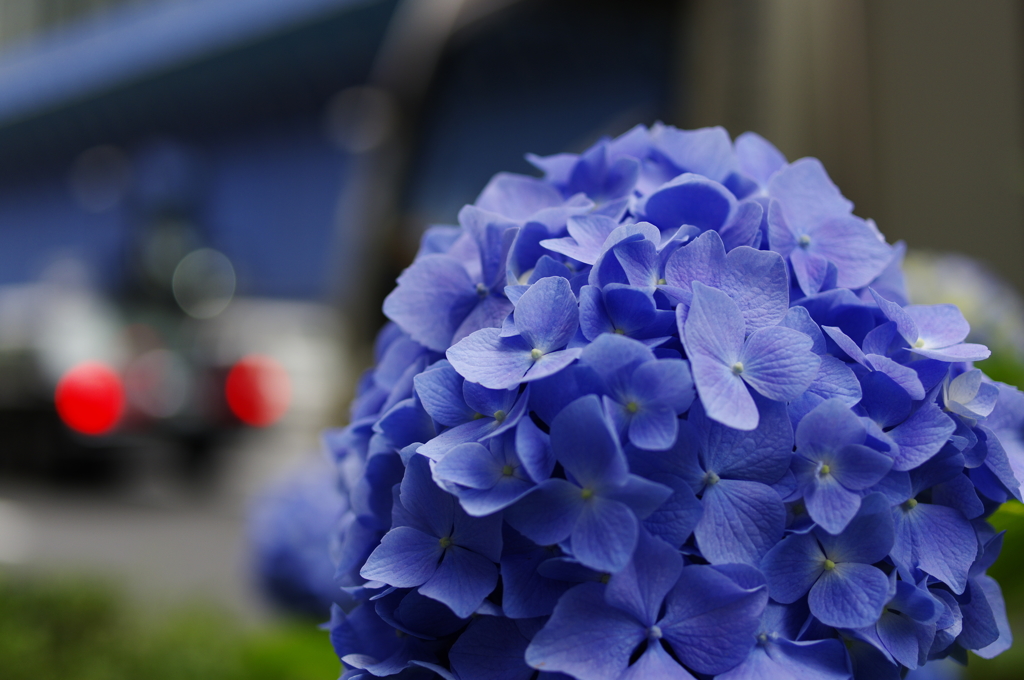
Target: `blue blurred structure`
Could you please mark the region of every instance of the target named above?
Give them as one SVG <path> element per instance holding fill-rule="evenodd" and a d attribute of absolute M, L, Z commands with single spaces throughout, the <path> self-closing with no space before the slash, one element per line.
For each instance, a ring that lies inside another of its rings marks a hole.
<path fill-rule="evenodd" d="M 107 292 L 138 286 L 136 266 L 159 221 L 170 216 L 190 223 L 178 239 L 219 249 L 231 259 L 239 276 L 239 294 L 344 301 L 367 267 L 365 230 L 388 228 L 368 206 L 347 201 L 357 173 L 367 174 L 358 149 L 339 140 L 330 117 L 345 119 L 343 91 L 369 82 L 396 102 L 406 122 L 399 169 L 381 181 L 396 183 L 401 209 L 414 224 L 410 238 L 428 221 L 452 220 L 498 167 L 532 171 L 522 159 L 523 148 L 542 154 L 565 148 L 581 148 L 602 134 L 617 134 L 633 124 L 671 117 L 678 102 L 676 34 L 681 3 L 671 0 L 644 0 L 628 7 L 608 0 L 160 0 L 122 5 L 0 52 L 0 284 L 32 280 L 59 254 L 83 259 Z M 172 191 L 155 202 L 148 186 L 166 184 Z M 190 181 L 175 185 L 175 172 Z"/>
<path fill-rule="evenodd" d="M 0 284 L 34 279 L 55 255 L 71 254 L 85 261 L 108 292 L 131 285 L 133 249 L 155 220 L 170 213 L 192 222 L 193 239 L 222 251 L 236 264 L 240 294 L 314 298 L 326 298 L 334 273 L 347 271 L 331 258 L 347 252 L 344 231 L 335 232 L 335 209 L 348 166 L 348 155 L 331 143 L 323 124 L 325 104 L 339 90 L 365 81 L 395 5 L 391 0 L 180 0 L 126 5 L 50 33 L 0 55 Z M 192 187 L 178 186 L 156 206 L 145 185 L 173 184 L 176 170 L 192 181 Z"/>

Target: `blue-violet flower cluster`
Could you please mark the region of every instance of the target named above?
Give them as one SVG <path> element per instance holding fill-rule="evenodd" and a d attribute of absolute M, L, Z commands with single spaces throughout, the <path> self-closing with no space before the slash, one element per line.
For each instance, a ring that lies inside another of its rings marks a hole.
<path fill-rule="evenodd" d="M 337 520 L 347 508 L 346 499 L 338 494 L 330 463 L 319 456 L 304 460 L 282 477 L 271 482 L 257 495 L 249 509 L 247 531 L 250 573 L 255 584 L 270 604 L 290 614 L 311 617 L 325 617 L 329 612 L 337 593 L 332 562 L 337 540 Z"/>
<path fill-rule="evenodd" d="M 971 364 L 990 355 L 984 346 L 964 342 L 969 326 L 954 305 L 909 305 L 901 272 L 903 245 L 889 246 L 873 222 L 858 217 L 815 158 L 788 162 L 770 143 L 750 132 L 732 141 L 721 127 L 689 131 L 655 124 L 597 144 L 583 153 L 528 158 L 545 176 L 496 175 L 453 226 L 433 226 L 383 307 L 391 322 L 378 337 L 375 369 L 363 376 L 349 427 L 327 434 L 349 502 L 341 527 L 337 577 L 342 588 L 329 628 L 347 679 L 381 677 L 461 680 L 762 678 L 895 679 L 935 658 L 997 655 L 1011 644 L 1000 587 L 985 572 L 999 554 L 1002 539 L 984 519 L 1021 490 L 1015 472 L 1024 456 L 1024 395 L 990 380 Z"/>

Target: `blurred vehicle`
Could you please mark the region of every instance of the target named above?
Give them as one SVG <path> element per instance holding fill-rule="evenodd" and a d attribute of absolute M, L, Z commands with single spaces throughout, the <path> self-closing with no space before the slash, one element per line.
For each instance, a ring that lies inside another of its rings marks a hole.
<path fill-rule="evenodd" d="M 216 451 L 244 427 L 267 427 L 283 420 L 316 428 L 334 402 L 345 370 L 336 350 L 340 333 L 333 309 L 314 303 L 249 298 L 230 300 L 215 319 L 198 319 L 155 301 L 126 303 L 104 295 L 80 282 L 66 281 L 72 263 L 62 262 L 55 266 L 57 276 L 32 284 L 0 286 L 0 438 L 0 472 L 90 482 L 131 475 L 140 463 L 140 449 L 158 450 L 173 474 L 198 481 L 216 465 Z"/>
<path fill-rule="evenodd" d="M 334 96 L 364 82 L 395 6 L 395 0 L 213 0 L 122 3 L 2 47 L 0 63 L 0 479 L 15 475 L 89 482 L 168 472 L 199 481 L 216 469 L 218 453 L 246 428 L 274 425 L 315 431 L 325 424 L 348 380 L 342 352 L 344 328 L 337 310 L 360 272 L 360 241 L 338 221 L 339 199 L 352 165 L 352 152 L 339 143 L 329 115 Z"/>

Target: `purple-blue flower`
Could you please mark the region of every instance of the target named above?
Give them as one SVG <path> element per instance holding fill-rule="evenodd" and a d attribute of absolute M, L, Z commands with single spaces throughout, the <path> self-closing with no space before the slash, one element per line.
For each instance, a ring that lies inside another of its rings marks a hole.
<path fill-rule="evenodd" d="M 539 484 L 507 513 L 506 518 L 514 528 L 541 545 L 570 541 L 574 556 L 584 565 L 601 571 L 618 572 L 628 562 L 636 546 L 639 534 L 639 521 L 655 510 L 671 493 L 671 488 L 629 473 L 626 458 L 596 396 L 588 396 L 575 401 L 562 411 L 551 426 L 551 445 L 566 474 L 566 479 L 551 478 Z"/>
<path fill-rule="evenodd" d="M 541 379 L 557 372 L 568 365 L 579 356 L 581 349 L 565 349 L 579 326 L 579 310 L 577 300 L 566 279 L 559 277 L 547 277 L 532 285 L 517 301 L 514 312 L 516 335 L 503 336 L 497 328 L 484 328 L 476 331 L 447 350 L 448 360 L 463 377 L 491 389 L 508 389 L 523 382 Z"/>
<path fill-rule="evenodd" d="M 795 433 L 796 446 L 793 467 L 809 515 L 819 526 L 833 534 L 841 532 L 860 509 L 861 499 L 859 492 L 869 488 L 882 480 L 892 467 L 892 458 L 864 445 L 868 435 L 865 425 L 840 400 L 828 400 L 817 407 L 802 419 Z"/>
<path fill-rule="evenodd" d="M 583 583 L 564 594 L 546 626 L 535 637 L 526 651 L 527 662 L 536 669 L 562 671 L 579 678 L 637 680 L 644 678 L 691 678 L 685 667 L 700 673 L 715 674 L 733 667 L 748 654 L 754 643 L 753 635 L 767 599 L 764 586 L 757 582 L 759 576 L 740 570 L 739 582 L 730 577 L 730 571 L 719 571 L 709 566 L 684 566 L 678 553 L 659 539 L 644 535 L 630 564 L 610 579 L 607 586 Z"/>
<path fill-rule="evenodd" d="M 886 557 L 893 545 L 894 533 L 887 501 L 880 494 L 867 497 L 858 514 L 841 533 L 835 536 L 818 527 L 809 533 L 795 533 L 786 537 L 766 554 L 761 564 L 772 599 L 784 604 L 793 603 L 806 595 L 811 614 L 826 625 L 842 628 L 860 628 L 876 622 L 889 598 L 889 580 L 884 571 L 873 565 Z"/>
<path fill-rule="evenodd" d="M 415 456 L 410 461 L 395 508 L 394 526 L 385 536 L 359 572 L 363 578 L 401 588 L 418 587 L 418 593 L 446 604 L 461 618 L 472 614 L 497 583 L 497 563 L 501 549 L 500 516 L 478 519 L 466 515 L 450 495 L 441 490 L 430 478 L 427 459 Z"/>
<path fill-rule="evenodd" d="M 691 362 L 694 379 L 703 407 L 709 417 L 735 429 L 754 430 L 759 424 L 758 411 L 748 387 L 770 399 L 787 402 L 799 397 L 807 388 L 817 373 L 820 360 L 811 350 L 812 340 L 798 331 L 782 326 L 770 326 L 747 332 L 747 326 L 740 309 L 728 294 L 695 281 L 693 285 L 693 299 L 685 319 L 680 319 L 681 336 Z"/>
<path fill-rule="evenodd" d="M 625 435 L 634 446 L 650 450 L 669 449 L 677 439 L 678 416 L 687 411 L 694 399 L 695 394 L 688 364 L 680 359 L 658 359 L 650 349 L 641 343 L 612 334 L 605 334 L 585 348 L 581 356 L 581 364 L 588 367 L 601 379 L 605 393 L 602 399 L 606 414 L 621 435 Z"/>
<path fill-rule="evenodd" d="M 377 366 L 360 380 L 349 426 L 325 436 L 346 502 L 338 524 L 332 639 L 347 678 L 478 680 L 698 678 L 872 680 L 898 677 L 969 649 L 987 658 L 1006 650 L 1012 639 L 999 586 L 988 574 L 1003 540 L 986 520 L 1004 500 L 1019 498 L 1024 470 L 1024 394 L 986 378 L 971 362 L 988 357 L 988 349 L 966 341 L 970 328 L 955 306 L 910 304 L 901 273 L 905 245 L 888 245 L 873 221 L 860 217 L 814 158 L 790 162 L 769 142 L 750 132 L 732 141 L 722 127 L 686 131 L 659 124 L 600 141 L 580 153 L 528 158 L 542 178 L 500 173 L 458 217 L 458 225 L 428 228 L 418 254 L 384 304 L 389 320 L 374 349 Z"/>

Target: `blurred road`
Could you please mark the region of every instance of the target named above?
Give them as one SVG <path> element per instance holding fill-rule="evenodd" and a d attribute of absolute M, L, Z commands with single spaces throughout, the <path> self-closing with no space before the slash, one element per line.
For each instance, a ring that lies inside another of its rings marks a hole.
<path fill-rule="evenodd" d="M 67 573 L 95 575 L 125 589 L 139 604 L 162 606 L 201 602 L 224 608 L 250 622 L 267 622 L 271 612 L 252 587 L 246 567 L 245 521 L 247 504 L 259 488 L 306 455 L 314 455 L 318 445 L 313 437 L 290 428 L 248 431 L 225 455 L 225 464 L 213 487 L 200 492 L 169 486 L 166 475 L 144 475 L 123 490 L 106 494 L 95 491 L 79 492 L 13 484 L 0 480 L 0 562 L 38 573 Z"/>

